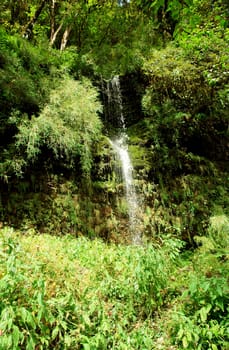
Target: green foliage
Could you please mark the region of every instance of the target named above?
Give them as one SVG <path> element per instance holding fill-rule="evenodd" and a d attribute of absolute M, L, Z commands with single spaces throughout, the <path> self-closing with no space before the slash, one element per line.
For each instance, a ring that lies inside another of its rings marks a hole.
<path fill-rule="evenodd" d="M 148 171 L 149 176 L 158 188 L 148 195 L 147 205 L 151 206 L 151 214 L 145 216 L 147 232 L 152 234 L 175 231 L 179 235 L 191 242 L 194 235 L 204 233 L 207 221 L 212 209 L 216 203 L 223 206 L 227 206 L 227 193 L 224 185 L 227 177 L 226 163 L 227 143 L 227 130 L 228 118 L 226 110 L 228 105 L 227 82 L 228 69 L 227 50 L 227 29 L 223 31 L 219 27 L 219 18 L 216 19 L 216 28 L 214 24 L 214 17 L 217 11 L 222 15 L 226 8 L 216 5 L 213 12 L 209 13 L 208 22 L 203 19 L 202 6 L 212 6 L 207 2 L 197 2 L 184 11 L 193 11 L 199 13 L 201 23 L 189 27 L 186 21 L 186 17 L 182 17 L 180 29 L 175 42 L 160 50 L 153 49 L 150 55 L 144 64 L 144 71 L 148 78 L 148 83 L 142 103 L 146 118 L 136 125 L 136 131 L 138 128 L 143 139 L 138 144 L 149 149 L 147 160 L 151 163 L 151 167 Z M 194 32 L 199 32 L 198 41 Z M 188 27 L 188 36 L 185 30 Z"/>
<path fill-rule="evenodd" d="M 194 1 L 192 6 L 184 12 L 177 30 L 176 36 L 176 40 L 183 49 L 186 56 L 187 57 L 197 64 L 202 72 L 204 79 L 210 87 L 216 91 L 216 100 L 219 98 L 218 93 L 219 90 L 227 91 L 228 71 L 229 66 L 228 53 L 229 33 L 227 15 L 226 16 L 227 7 L 224 1 L 217 1 L 212 4 L 208 1 L 202 0 L 204 1 Z M 223 98 L 220 105 L 215 107 L 222 111 L 227 100 Z"/>
<path fill-rule="evenodd" d="M 154 50 L 151 55 L 145 63 L 144 68 L 145 72 L 149 77 L 150 85 L 147 91 L 146 96 L 143 100 L 143 108 L 154 115 L 157 113 L 156 108 L 159 108 L 159 113 L 164 112 L 171 113 L 174 109 L 178 111 L 188 111 L 192 113 L 199 110 L 204 104 L 210 103 L 210 89 L 203 81 L 198 67 L 184 57 L 183 51 L 172 46 L 169 46 L 164 49 L 159 51 Z"/>
<path fill-rule="evenodd" d="M 166 152 L 166 147 L 170 148 L 175 146 L 196 153 L 194 143 L 198 144 L 199 155 L 203 155 L 214 159 L 225 152 L 227 121 L 228 93 L 228 69 L 229 65 L 228 56 L 228 24 L 225 14 L 227 10 L 226 5 L 223 1 L 210 2 L 197 0 L 189 2 L 180 12 L 180 19 L 175 34 L 175 41 L 162 50 L 152 50 L 151 56 L 145 61 L 144 68 L 149 80 L 149 85 L 143 100 L 143 107 L 147 114 L 153 117 L 155 143 L 159 142 L 162 149 Z M 164 2 L 155 2 L 153 6 L 162 6 Z M 215 140 L 215 155 L 212 147 L 212 140 Z M 161 143 L 164 134 L 167 141 Z M 172 1 L 169 4 L 175 6 L 176 2 Z"/>
<path fill-rule="evenodd" d="M 13 172 L 20 176 L 21 170 L 25 165 L 25 160 L 21 158 L 16 157 L 15 143 L 14 137 L 18 130 L 17 128 L 26 118 L 30 118 L 32 114 L 37 114 L 39 110 L 47 101 L 51 84 L 54 80 L 58 66 L 57 62 L 47 48 L 35 47 L 20 37 L 9 35 L 1 28 L 0 31 L 0 87 L 1 91 L 0 102 L 0 134 L 1 142 L 0 149 L 1 153 L 0 168 L 0 176 L 6 184 L 7 183 L 13 167 Z M 57 66 L 54 68 L 54 61 Z"/>
<path fill-rule="evenodd" d="M 179 243 L 168 241 L 162 250 L 153 247 L 123 246 L 108 245 L 97 240 L 91 241 L 81 238 L 77 240 L 69 236 L 59 238 L 46 235 L 34 235 L 32 230 L 22 237 L 9 228 L 1 229 L 0 248 L 1 265 L 0 270 L 0 328 L 1 332 L 0 349 L 45 349 L 49 348 L 58 349 L 105 349 L 109 348 L 118 349 L 153 349 L 153 324 L 149 316 L 159 308 L 164 302 L 168 278 L 168 273 L 174 261 L 169 252 L 172 245 L 178 250 Z"/>
<path fill-rule="evenodd" d="M 26 112 L 31 115 L 32 113 L 37 112 L 39 106 L 46 101 L 49 84 L 50 65 L 52 61 L 51 57 L 45 49 L 34 47 L 21 38 L 16 36 L 9 36 L 1 27 L 0 32 L 0 65 L 1 75 L 0 84 L 2 92 L 0 101 L 1 107 L 1 112 L 0 116 L 6 124 L 8 119 L 12 111 L 17 110 L 21 112 Z"/>
<path fill-rule="evenodd" d="M 229 220 L 227 216 L 222 212 L 221 212 L 216 215 L 211 217 L 210 219 L 210 223 L 208 231 L 211 238 L 211 241 L 218 247 L 220 247 L 224 249 L 228 247 L 229 241 Z"/>
<path fill-rule="evenodd" d="M 205 237 L 197 237 L 196 240 L 200 246 L 193 258 L 193 273 L 189 275 L 189 286 L 182 296 L 183 305 L 174 315 L 173 321 L 176 325 L 172 332 L 178 344 L 184 349 L 226 349 L 229 343 L 228 326 L 229 322 L 228 315 L 228 268 L 228 230 L 229 226 L 228 219 L 225 215 L 216 215 L 210 219 L 209 236 Z"/>
<path fill-rule="evenodd" d="M 86 174 L 90 172 L 91 166 L 91 148 L 93 143 L 99 139 L 101 130 L 101 123 L 97 114 L 102 109 L 97 99 L 97 93 L 87 81 L 80 83 L 67 78 L 59 82 L 59 86 L 51 92 L 50 101 L 44 108 L 38 117 L 33 117 L 32 120 L 26 121 L 18 126 L 19 131 L 17 135 L 16 147 L 26 159 L 28 164 L 37 160 L 40 153 L 46 148 L 51 154 L 54 159 L 63 159 L 67 167 L 74 167 L 76 163 L 77 157 L 79 157 L 82 171 Z"/>
<path fill-rule="evenodd" d="M 135 350 L 170 349 L 219 349 L 226 350 L 228 346 L 228 287 L 227 283 L 228 271 L 228 218 L 223 214 L 216 214 L 211 220 L 208 230 L 209 236 L 196 239 L 200 247 L 193 253 L 179 253 L 183 246 L 182 242 L 169 236 L 160 239 L 160 245 L 126 246 L 102 243 L 99 239 L 91 240 L 80 238 L 76 239 L 70 236 L 55 237 L 48 235 L 36 235 L 31 229 L 22 235 L 7 227 L 0 230 L 0 328 L 1 332 L 0 349 L 68 349 L 128 349 Z"/>

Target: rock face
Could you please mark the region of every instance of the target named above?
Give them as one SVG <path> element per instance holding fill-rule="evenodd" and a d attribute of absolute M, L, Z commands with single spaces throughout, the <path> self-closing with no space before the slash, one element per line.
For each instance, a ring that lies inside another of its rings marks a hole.
<path fill-rule="evenodd" d="M 117 99 L 111 92 L 112 86 L 111 82 L 102 82 L 100 87 L 104 108 L 102 118 L 105 128 L 104 134 L 113 137 L 122 126 L 119 122 L 121 112 L 125 121 L 125 131 L 128 136 L 128 148 L 133 165 L 134 184 L 141 203 L 141 230 L 148 239 L 160 239 L 161 234 L 175 235 L 193 244 L 193 236 L 204 234 L 212 211 L 215 206 L 222 208 L 228 207 L 226 192 L 228 148 L 226 136 L 227 121 L 225 111 L 221 112 L 216 102 L 210 100 L 208 109 L 193 109 L 193 103 L 197 104 L 198 85 L 201 81 L 193 79 L 190 90 L 191 98 L 181 95 L 184 93 L 181 86 L 183 79 L 174 79 L 174 68 L 161 78 L 159 70 L 150 72 L 152 81 L 141 73 L 135 73 L 119 77 L 122 103 L 122 108 L 117 108 Z M 19 227 L 33 227 L 41 232 L 48 232 L 54 234 L 63 234 L 86 235 L 92 238 L 98 236 L 108 241 L 123 242 L 131 242 L 129 227 L 128 207 L 125 196 L 125 187 L 120 176 L 115 171 L 115 157 L 108 137 L 104 136 L 93 148 L 93 164 L 90 178 L 84 179 L 79 170 L 63 170 L 59 162 L 50 172 L 48 166 L 42 170 L 34 166 L 33 170 L 22 179 L 13 180 L 8 187 L 1 190 L 2 200 L 1 221 Z M 184 103 L 179 103 L 176 93 Z M 184 69 L 187 73 L 187 64 Z M 144 114 L 142 106 L 143 99 Z"/>
<path fill-rule="evenodd" d="M 143 114 L 141 106 L 141 102 L 144 92 L 146 84 L 146 80 L 140 72 L 130 74 L 123 76 L 119 76 L 120 85 L 122 97 L 122 112 L 124 116 L 126 127 L 128 127 L 134 124 L 143 118 Z M 100 83 L 100 87 L 104 108 L 104 114 L 103 116 L 104 122 L 109 131 L 111 132 L 113 128 L 117 128 L 117 121 L 120 115 L 120 110 L 117 109 L 117 101 L 112 91 L 112 80 L 108 81 L 103 81 Z"/>

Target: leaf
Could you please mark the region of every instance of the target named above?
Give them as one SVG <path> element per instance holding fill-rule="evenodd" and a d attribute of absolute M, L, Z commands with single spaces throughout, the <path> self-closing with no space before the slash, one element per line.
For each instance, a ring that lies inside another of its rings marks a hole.
<path fill-rule="evenodd" d="M 12 337 L 13 336 L 7 336 L 6 340 L 5 338 L 4 341 L 5 339 L 5 344 L 3 345 L 6 345 L 6 349 L 11 349 L 13 344 Z"/>
<path fill-rule="evenodd" d="M 192 333 L 190 332 L 186 332 L 187 339 L 190 343 L 192 340 Z"/>
<path fill-rule="evenodd" d="M 51 337 L 52 340 L 56 339 L 57 336 L 59 332 L 59 327 L 57 326 L 53 329 Z"/>
<path fill-rule="evenodd" d="M 89 316 L 86 314 L 84 315 L 82 315 L 83 322 L 84 322 L 86 326 L 90 326 L 91 324 Z"/>
<path fill-rule="evenodd" d="M 218 350 L 218 347 L 214 344 L 210 345 L 212 346 L 212 350 Z"/>
<path fill-rule="evenodd" d="M 34 350 L 35 349 L 35 345 L 34 341 L 32 337 L 30 337 L 28 342 L 26 346 L 26 350 Z"/>
<path fill-rule="evenodd" d="M 18 327 L 14 325 L 13 327 L 13 331 L 12 335 L 14 347 L 15 346 L 16 348 L 19 342 L 20 336 L 20 332 Z"/>
<path fill-rule="evenodd" d="M 39 306 L 43 306 L 44 305 L 44 301 L 43 294 L 42 292 L 38 293 L 37 298 L 37 299 Z"/>
<path fill-rule="evenodd" d="M 37 328 L 36 327 L 36 323 L 35 323 L 33 315 L 29 312 L 28 311 L 26 320 L 29 326 L 33 329 Z"/>
<path fill-rule="evenodd" d="M 199 311 L 200 316 L 201 320 L 203 323 L 206 322 L 208 314 L 212 307 L 211 304 L 207 304 L 209 305 L 202 307 Z"/>
<path fill-rule="evenodd" d="M 226 28 L 228 24 L 228 21 L 224 19 L 220 21 L 220 23 L 221 27 Z"/>
<path fill-rule="evenodd" d="M 21 318 L 24 324 L 26 322 L 27 314 L 27 310 L 23 307 L 21 307 L 20 312 Z"/>
<path fill-rule="evenodd" d="M 217 300 L 215 303 L 215 305 L 219 307 L 223 312 L 224 310 L 224 304 L 223 300 Z"/>
<path fill-rule="evenodd" d="M 180 328 L 177 335 L 178 339 L 181 339 L 184 333 L 184 329 L 182 328 Z"/>
<path fill-rule="evenodd" d="M 187 338 L 185 335 L 182 339 L 182 343 L 184 348 L 188 348 L 188 344 L 189 346 Z"/>

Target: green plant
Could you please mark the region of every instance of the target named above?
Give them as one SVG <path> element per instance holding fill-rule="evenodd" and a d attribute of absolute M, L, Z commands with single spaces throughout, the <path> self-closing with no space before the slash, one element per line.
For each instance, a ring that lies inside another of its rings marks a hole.
<path fill-rule="evenodd" d="M 33 117 L 31 121 L 26 121 L 19 126 L 19 131 L 17 135 L 16 147 L 21 152 L 23 150 L 28 164 L 37 161 L 39 154 L 42 154 L 42 150 L 47 149 L 51 154 L 54 159 L 63 159 L 64 165 L 71 168 L 75 167 L 78 156 L 79 157 L 82 171 L 85 174 L 90 173 L 92 159 L 91 152 L 92 144 L 100 137 L 101 127 L 101 123 L 97 114 L 102 109 L 97 99 L 97 93 L 91 86 L 88 81 L 80 82 L 74 81 L 69 78 L 67 78 L 61 82 L 59 87 L 52 91 L 49 102 L 38 117 Z"/>
<path fill-rule="evenodd" d="M 181 298 L 182 304 L 179 309 L 173 314 L 172 329 L 172 334 L 176 343 L 184 349 L 209 349 L 213 350 L 220 349 L 226 349 L 229 344 L 229 340 L 228 327 L 229 323 L 228 312 L 228 304 L 229 300 L 228 293 L 228 253 L 226 248 L 228 239 L 228 218 L 222 215 L 217 217 L 217 215 L 211 218 L 211 222 L 209 228 L 209 236 L 205 237 L 197 237 L 196 241 L 200 246 L 193 258 L 193 272 L 189 274 L 189 286 L 183 294 Z M 220 241 L 217 237 L 220 236 Z"/>
<path fill-rule="evenodd" d="M 170 238 L 165 242 L 161 251 L 159 247 L 121 246 L 110 244 L 106 244 L 99 240 L 89 240 L 85 238 L 76 239 L 70 236 L 56 237 L 48 235 L 37 235 L 31 230 L 22 235 L 9 228 L 0 229 L 0 252 L 1 256 L 0 275 L 0 328 L 1 332 L 0 349 L 45 349 L 49 348 L 58 349 L 95 349 L 105 350 L 109 348 L 117 349 L 152 349 L 154 335 L 151 316 L 164 305 L 165 299 L 169 266 L 172 268 L 179 250 L 179 244 Z M 170 250 L 173 247 L 174 252 L 170 257 Z"/>

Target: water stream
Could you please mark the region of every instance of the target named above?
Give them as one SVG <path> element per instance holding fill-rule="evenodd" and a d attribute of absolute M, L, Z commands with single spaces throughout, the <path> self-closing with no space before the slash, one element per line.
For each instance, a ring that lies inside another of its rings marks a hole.
<path fill-rule="evenodd" d="M 113 97 L 114 102 L 118 111 L 118 115 L 119 119 L 117 122 L 119 129 L 118 136 L 114 139 L 110 141 L 113 149 L 120 163 L 121 169 L 122 179 L 124 183 L 125 187 L 125 193 L 128 209 L 129 223 L 129 227 L 132 238 L 132 242 L 135 244 L 141 244 L 140 220 L 138 216 L 139 214 L 139 202 L 134 183 L 133 174 L 133 168 L 128 149 L 128 137 L 126 131 L 125 121 L 123 111 L 122 97 L 119 77 L 115 76 L 112 80 L 110 84 L 112 91 L 109 90 L 108 99 Z"/>

